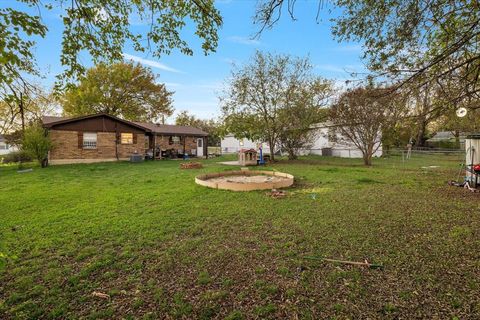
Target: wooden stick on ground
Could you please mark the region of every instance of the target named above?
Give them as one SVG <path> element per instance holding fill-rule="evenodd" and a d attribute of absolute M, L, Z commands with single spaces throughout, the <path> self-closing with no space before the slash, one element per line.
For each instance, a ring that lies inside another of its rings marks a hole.
<path fill-rule="evenodd" d="M 373 264 L 369 263 L 366 259 L 364 262 L 351 261 L 334 259 L 317 257 L 311 256 L 306 256 L 305 259 L 314 260 L 318 260 L 322 261 L 338 263 L 345 264 L 361 266 L 365 266 L 369 268 L 376 269 L 383 269 L 383 266 L 378 264 Z"/>

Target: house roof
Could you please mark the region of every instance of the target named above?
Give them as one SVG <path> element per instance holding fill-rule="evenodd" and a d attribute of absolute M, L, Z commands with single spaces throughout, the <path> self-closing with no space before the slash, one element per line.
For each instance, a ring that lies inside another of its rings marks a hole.
<path fill-rule="evenodd" d="M 61 124 L 80 121 L 82 120 L 100 117 L 107 117 L 134 127 L 147 131 L 146 128 L 142 127 L 138 125 L 133 122 L 121 119 L 117 117 L 108 114 L 102 113 L 98 113 L 100 114 L 96 114 L 74 117 L 64 117 L 46 116 L 42 117 L 42 120 L 44 127 L 49 128 L 56 125 Z"/>
<path fill-rule="evenodd" d="M 204 136 L 208 136 L 208 133 L 205 132 L 198 128 L 189 126 L 169 125 L 162 124 L 158 124 L 143 122 L 134 122 L 134 123 L 150 130 L 155 133 L 163 134 L 184 135 Z"/>
<path fill-rule="evenodd" d="M 197 128 L 189 126 L 165 125 L 161 125 L 152 123 L 144 122 L 137 122 L 124 120 L 114 116 L 106 114 L 95 114 L 91 115 L 75 117 L 67 117 L 45 116 L 41 118 L 45 128 L 50 128 L 55 125 L 78 121 L 86 119 L 93 118 L 101 116 L 105 116 L 146 131 L 160 134 L 179 135 L 209 136 L 207 135 L 209 134 Z"/>
<path fill-rule="evenodd" d="M 67 117 L 49 116 L 42 116 L 42 122 L 44 125 L 48 125 L 48 124 L 65 120 L 69 119 L 72 117 Z"/>

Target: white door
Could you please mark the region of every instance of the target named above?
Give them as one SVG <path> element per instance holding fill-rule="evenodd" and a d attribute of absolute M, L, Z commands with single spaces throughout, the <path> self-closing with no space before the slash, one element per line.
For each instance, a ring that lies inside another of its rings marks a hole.
<path fill-rule="evenodd" d="M 203 138 L 198 138 L 197 141 L 197 156 L 199 157 L 203 157 L 204 155 Z"/>

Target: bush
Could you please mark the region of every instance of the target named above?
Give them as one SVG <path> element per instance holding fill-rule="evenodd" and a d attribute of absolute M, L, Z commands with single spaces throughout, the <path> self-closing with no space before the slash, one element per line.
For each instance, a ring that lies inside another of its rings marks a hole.
<path fill-rule="evenodd" d="M 52 144 L 49 137 L 47 132 L 40 126 L 31 126 L 25 130 L 22 142 L 22 148 L 44 168 L 47 164 L 47 160 L 48 152 L 51 148 Z"/>
<path fill-rule="evenodd" d="M 4 163 L 9 163 L 24 162 L 28 162 L 32 161 L 32 158 L 27 152 L 23 151 L 15 151 L 8 154 L 1 156 L 2 160 L 1 162 Z"/>

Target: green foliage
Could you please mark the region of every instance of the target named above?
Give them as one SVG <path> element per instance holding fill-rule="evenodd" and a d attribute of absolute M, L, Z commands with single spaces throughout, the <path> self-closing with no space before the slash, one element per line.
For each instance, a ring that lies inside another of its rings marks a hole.
<path fill-rule="evenodd" d="M 311 147 L 316 138 L 317 130 L 315 126 L 328 119 L 329 109 L 326 107 L 333 93 L 332 82 L 321 79 L 316 79 L 308 83 L 304 83 L 293 87 L 289 94 L 290 100 L 288 104 L 280 110 L 279 114 L 283 127 L 279 135 L 279 141 L 281 146 L 288 154 L 290 160 L 296 159 L 300 150 L 307 149 Z"/>
<path fill-rule="evenodd" d="M 188 111 L 184 110 L 179 113 L 175 119 L 175 125 L 190 126 L 195 127 L 201 129 L 209 134 L 208 139 L 208 146 L 220 146 L 221 139 L 223 127 L 219 122 L 214 119 L 199 119 L 194 116 L 189 114 Z"/>
<path fill-rule="evenodd" d="M 140 52 L 149 51 L 156 57 L 169 53 L 174 49 L 179 49 L 182 53 L 192 55 L 193 51 L 181 35 L 190 20 L 196 27 L 195 33 L 202 41 L 202 49 L 205 54 L 215 51 L 218 40 L 217 30 L 222 24 L 222 19 L 212 0 L 193 1 L 187 0 L 166 1 L 162 0 L 130 0 L 126 1 L 108 0 L 79 0 L 66 3 L 62 0 L 56 0 L 44 3 L 37 0 L 22 0 L 25 4 L 38 10 L 38 15 L 33 15 L 7 7 L 0 10 L 0 32 L 2 36 L 0 43 L 0 85 L 11 80 L 24 71 L 28 73 L 32 72 L 34 37 L 45 37 L 48 29 L 41 17 L 42 10 L 50 11 L 59 10 L 64 26 L 60 62 L 67 68 L 58 77 L 60 81 L 59 86 L 76 79 L 86 71 L 80 60 L 80 53 L 86 51 L 94 63 L 118 61 L 122 59 L 122 51 L 127 42 L 131 42 L 135 50 Z M 148 32 L 138 33 L 130 24 L 135 21 L 149 24 Z"/>
<path fill-rule="evenodd" d="M 30 154 L 23 150 L 21 150 L 17 151 L 11 152 L 5 155 L 0 156 L 1 160 L 2 158 L 2 163 L 10 163 L 23 162 L 27 162 L 32 161 L 32 158 Z"/>
<path fill-rule="evenodd" d="M 383 128 L 388 128 L 395 124 L 397 107 L 396 102 L 397 97 L 392 94 L 386 94 L 390 89 L 369 87 L 361 88 L 361 87 L 347 91 L 341 95 L 337 102 L 331 107 L 330 119 L 334 126 L 331 131 L 332 138 L 355 145 L 362 153 L 365 165 L 372 165 L 372 155 L 377 151 L 381 144 L 381 134 Z"/>
<path fill-rule="evenodd" d="M 454 1 L 436 0 L 401 1 L 383 0 L 334 0 L 329 3 L 341 12 L 333 17 L 332 33 L 337 40 L 346 42 L 353 41 L 362 43 L 363 55 L 369 69 L 382 81 L 397 83 L 423 89 L 430 84 L 438 85 L 448 101 L 456 104 L 477 97 L 479 86 L 478 75 L 480 71 L 479 39 L 480 25 L 479 21 L 480 7 L 477 1 L 458 0 Z M 295 10 L 296 1 L 274 0 L 260 0 L 254 20 L 261 25 L 260 33 L 263 29 L 272 27 L 280 20 L 282 10 L 289 11 L 291 19 L 296 19 Z M 322 10 L 324 1 L 317 0 L 319 6 L 318 10 Z M 438 107 L 446 110 L 449 105 L 443 104 Z"/>
<path fill-rule="evenodd" d="M 465 117 L 459 118 L 456 114 L 456 109 L 452 108 L 435 122 L 435 131 L 450 131 L 456 133 L 457 135 L 460 133 L 474 133 L 480 131 L 480 109 L 475 109 L 475 104 L 479 102 L 475 101 L 470 106 Z"/>
<path fill-rule="evenodd" d="M 33 40 L 26 40 L 25 38 L 36 36 L 45 37 L 48 28 L 42 22 L 40 16 L 31 16 L 26 13 L 8 7 L 0 9 L 0 33 L 2 36 L 0 40 L 0 87 L 12 83 L 12 81 L 20 76 L 22 72 L 31 73 L 36 73 L 34 62 L 34 56 L 32 48 L 35 43 Z M 30 3 L 35 1 L 26 1 Z"/>
<path fill-rule="evenodd" d="M 129 120 L 144 121 L 155 121 L 166 115 L 172 115 L 172 93 L 167 90 L 164 84 L 155 83 L 156 78 L 150 69 L 139 64 L 121 62 L 112 65 L 100 64 L 88 70 L 85 76 L 81 80 L 79 84 L 69 89 L 62 100 L 64 111 L 67 115 L 85 115 L 97 113 L 106 113 Z"/>
<path fill-rule="evenodd" d="M 46 166 L 46 160 L 48 155 L 48 151 L 52 148 L 52 143 L 46 131 L 42 127 L 38 125 L 33 126 L 29 127 L 25 130 L 24 135 L 22 141 L 22 150 L 23 150 L 34 159 L 38 161 L 38 162 L 42 167 Z"/>
<path fill-rule="evenodd" d="M 471 46 L 479 40 L 475 35 L 478 31 L 478 17 L 480 13 L 480 7 L 475 2 L 463 1 L 446 2 L 441 0 L 430 1 L 424 0 L 411 2 L 407 1 L 391 1 L 385 0 L 373 2 L 369 1 L 340 0 L 335 3 L 344 9 L 344 14 L 334 19 L 333 33 L 341 40 L 357 40 L 364 41 L 365 55 L 369 60 L 369 67 L 377 71 L 383 71 L 400 72 L 398 68 L 407 69 L 415 69 L 423 65 L 429 65 L 431 70 L 439 75 L 446 70 L 442 66 L 447 61 L 455 64 L 476 50 Z"/>
<path fill-rule="evenodd" d="M 42 116 L 49 114 L 54 114 L 58 105 L 56 98 L 53 93 L 46 92 L 38 83 L 23 83 L 22 80 L 17 78 L 11 83 L 3 87 L 0 86 L 0 134 L 6 135 L 10 135 L 12 143 L 18 143 L 21 135 L 22 127 L 22 113 L 25 126 L 40 122 Z"/>
<path fill-rule="evenodd" d="M 226 131 L 233 134 L 238 138 L 248 138 L 252 140 L 259 140 L 268 142 L 271 153 L 272 161 L 280 141 L 280 136 L 282 132 L 291 128 L 290 123 L 296 129 L 301 129 L 303 137 L 307 125 L 310 120 L 292 114 L 296 109 L 309 109 L 310 114 L 317 113 L 318 109 L 325 104 L 331 90 L 331 83 L 313 75 L 313 66 L 308 58 L 300 58 L 287 55 L 276 55 L 257 51 L 249 63 L 236 70 L 232 71 L 229 87 L 222 98 L 223 102 L 222 109 Z M 311 121 L 317 121 L 318 117 L 314 117 Z M 288 139 L 293 139 L 291 134 Z"/>

